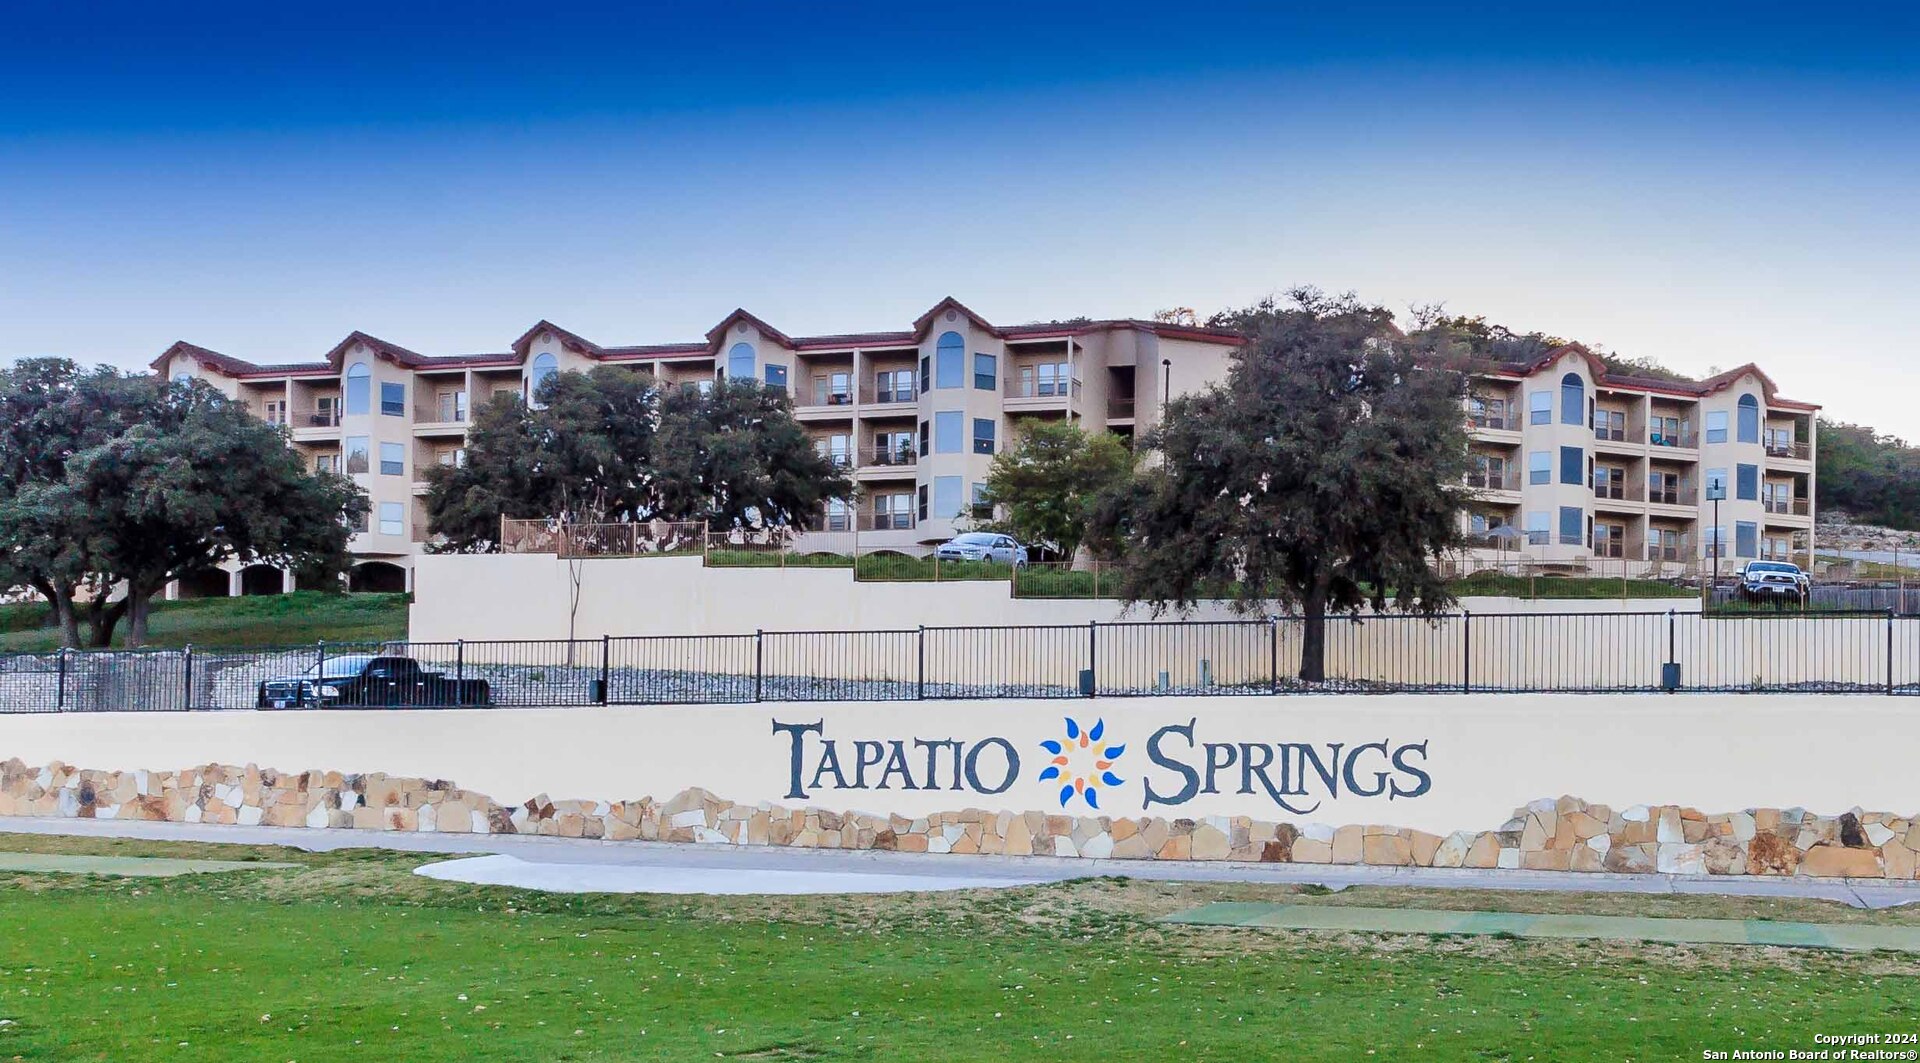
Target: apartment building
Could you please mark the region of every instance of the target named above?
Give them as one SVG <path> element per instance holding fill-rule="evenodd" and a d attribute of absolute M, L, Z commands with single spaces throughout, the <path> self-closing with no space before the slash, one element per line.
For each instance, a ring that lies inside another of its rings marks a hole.
<path fill-rule="evenodd" d="M 527 400 L 548 375 L 610 363 L 696 388 L 723 379 L 749 379 L 791 393 L 795 414 L 822 452 L 850 469 L 862 490 L 857 504 L 832 506 L 820 524 L 835 549 L 921 551 L 953 534 L 982 492 L 991 460 L 1025 419 L 1061 420 L 1129 436 L 1153 426 L 1167 400 L 1222 380 L 1239 335 L 1223 330 L 1131 319 L 998 326 L 949 297 L 899 331 L 792 336 L 738 309 L 696 341 L 608 347 L 542 320 L 497 353 L 428 356 L 356 331 L 312 363 L 260 364 L 182 342 L 167 349 L 152 366 L 170 378 L 200 378 L 288 431 L 292 446 L 315 468 L 347 473 L 369 493 L 373 512 L 351 542 L 356 588 L 404 590 L 427 539 L 424 469 L 462 461 L 471 412 L 496 394 Z M 1780 398 L 1766 375 L 1752 365 L 1693 384 L 1611 375 L 1597 357 L 1567 346 L 1529 363 L 1483 367 L 1470 402 L 1474 500 L 1461 517 L 1480 557 L 1575 563 L 1593 556 L 1679 564 L 1708 557 L 1716 528 L 1728 563 L 1750 557 L 1809 559 L 1812 543 L 1814 406 Z M 189 581 L 176 595 L 268 593 L 293 587 L 292 574 L 257 566 Z M 1707 486 L 1726 486 L 1716 523 Z"/>
<path fill-rule="evenodd" d="M 177 379 L 202 379 L 272 423 L 287 425 L 291 443 L 314 468 L 347 473 L 369 493 L 373 512 L 350 544 L 357 560 L 352 585 L 369 589 L 409 589 L 413 559 L 426 545 L 424 469 L 462 460 L 472 410 L 498 393 L 528 399 L 549 374 L 606 364 L 626 366 L 669 382 L 704 387 L 719 379 L 748 379 L 792 393 L 795 414 L 823 452 L 850 469 L 863 490 L 855 506 L 834 505 L 823 517 L 823 534 L 859 538 L 859 548 L 922 552 L 953 534 L 984 488 L 988 465 L 1022 419 L 1055 419 L 1130 436 L 1154 424 L 1166 400 L 1223 378 L 1238 335 L 1220 330 L 1136 319 L 997 326 L 949 297 L 899 331 L 815 336 L 791 336 L 742 309 L 728 315 L 696 342 L 607 347 L 548 322 L 538 322 L 500 353 L 428 356 L 356 331 L 314 363 L 259 364 L 181 341 L 152 362 L 155 371 Z M 292 575 L 258 565 L 246 571 L 208 575 L 173 592 L 188 595 L 266 593 L 292 587 Z"/>
<path fill-rule="evenodd" d="M 1723 573 L 1751 559 L 1792 561 L 1810 569 L 1813 549 L 1817 405 L 1783 398 L 1765 373 L 1751 364 L 1692 383 L 1611 373 L 1600 359 L 1578 346 L 1564 346 L 1528 362 L 1493 365 L 1475 377 L 1469 407 L 1474 501 L 1462 518 L 1480 560 L 1518 557 L 1576 568 L 1592 557 L 1626 564 L 1598 566 L 1604 571 L 1678 572 L 1711 563 L 1717 553 Z"/>

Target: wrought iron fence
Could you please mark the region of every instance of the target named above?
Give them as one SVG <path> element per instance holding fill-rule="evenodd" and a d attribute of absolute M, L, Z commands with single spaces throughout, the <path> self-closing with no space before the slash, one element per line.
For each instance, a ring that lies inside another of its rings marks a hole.
<path fill-rule="evenodd" d="M 1300 617 L 1032 626 L 934 627 L 863 631 L 766 631 L 725 635 L 609 637 L 567 640 L 332 643 L 258 650 L 70 651 L 0 654 L 0 713 L 354 708 L 588 707 L 610 705 L 1120 696 L 1418 692 L 1833 692 L 1920 695 L 1920 614 L 1801 612 L 1742 616 L 1646 611 L 1451 614 L 1433 618 L 1397 615 L 1329 618 L 1324 629 L 1324 678 L 1308 682 L 1297 675 L 1308 630 Z"/>

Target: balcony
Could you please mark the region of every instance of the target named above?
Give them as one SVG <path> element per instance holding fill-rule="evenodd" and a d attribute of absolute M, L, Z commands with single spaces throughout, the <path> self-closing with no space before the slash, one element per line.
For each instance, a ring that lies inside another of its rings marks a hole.
<path fill-rule="evenodd" d="M 1124 397 L 1113 397 L 1109 399 L 1107 416 L 1109 420 L 1130 420 L 1136 416 L 1136 407 L 1135 398 L 1131 396 Z"/>
<path fill-rule="evenodd" d="M 1676 489 L 1668 488 L 1650 489 L 1646 500 L 1651 504 L 1694 507 L 1698 504 L 1697 490 L 1692 485 Z"/>
<path fill-rule="evenodd" d="M 909 404 L 917 402 L 917 395 L 912 384 L 901 387 L 881 388 L 868 384 L 863 385 L 859 392 L 859 401 L 862 406 L 894 404 Z"/>
<path fill-rule="evenodd" d="M 820 408 L 851 407 L 853 403 L 853 393 L 849 382 L 843 379 L 837 383 L 827 378 L 814 378 L 801 388 L 796 390 L 794 400 L 796 407 L 809 408 Z M 912 401 L 909 397 L 898 401 Z"/>
<path fill-rule="evenodd" d="M 1516 492 L 1520 490 L 1520 476 L 1515 470 L 1475 470 L 1467 474 L 1465 481 L 1468 487 L 1478 490 Z"/>
<path fill-rule="evenodd" d="M 1808 461 L 1812 459 L 1811 447 L 1807 443 L 1788 440 L 1769 439 L 1765 445 L 1765 451 L 1768 457 L 1787 460 Z"/>
<path fill-rule="evenodd" d="M 1008 377 L 1005 387 L 1005 395 L 1009 398 L 1032 399 L 1066 398 L 1069 394 L 1077 400 L 1080 396 L 1083 382 L 1076 378 L 1069 381 L 1063 378 L 1049 378 L 1029 379 L 1018 377 Z"/>
<path fill-rule="evenodd" d="M 1502 413 L 1485 412 L 1469 414 L 1468 427 L 1473 430 L 1512 431 L 1520 430 L 1520 423 L 1509 415 Z"/>
<path fill-rule="evenodd" d="M 1763 500 L 1763 507 L 1766 513 L 1775 514 L 1805 516 L 1809 515 L 1811 511 L 1809 498 L 1771 498 Z"/>
<path fill-rule="evenodd" d="M 458 397 L 448 396 L 442 401 L 429 404 L 421 404 L 414 407 L 413 416 L 415 424 L 466 424 L 469 419 L 469 412 L 465 396 Z"/>
<path fill-rule="evenodd" d="M 1671 433 L 1659 430 L 1653 430 L 1648 433 L 1647 439 L 1650 446 L 1684 449 L 1698 449 L 1698 436 L 1689 427 L 1684 427 L 1678 433 Z"/>
<path fill-rule="evenodd" d="M 864 512 L 857 515 L 855 522 L 858 531 L 893 531 L 912 530 L 916 526 L 913 514 L 908 512 L 884 513 Z"/>
<path fill-rule="evenodd" d="M 290 425 L 295 428 L 320 428 L 339 427 L 341 418 L 339 406 L 330 406 L 301 411 L 295 415 Z"/>
<path fill-rule="evenodd" d="M 1596 481 L 1593 486 L 1594 494 L 1597 501 L 1609 501 L 1639 503 L 1644 500 L 1645 490 L 1636 482 L 1608 482 Z"/>
<path fill-rule="evenodd" d="M 1677 540 L 1671 540 L 1660 543 L 1649 543 L 1645 549 L 1644 560 L 1654 562 L 1682 562 L 1691 560 L 1695 555 L 1692 538 L 1683 536 Z"/>
<path fill-rule="evenodd" d="M 916 447 L 911 444 L 892 446 L 873 446 L 860 448 L 860 463 L 862 467 L 899 467 L 910 468 L 916 465 L 917 461 Z"/>

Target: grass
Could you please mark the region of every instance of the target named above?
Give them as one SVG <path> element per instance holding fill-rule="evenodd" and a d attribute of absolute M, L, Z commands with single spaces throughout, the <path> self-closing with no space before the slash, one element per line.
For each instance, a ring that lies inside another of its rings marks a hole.
<path fill-rule="evenodd" d="M 1587 577 L 1542 576 L 1532 579 L 1492 572 L 1480 572 L 1452 581 L 1452 591 L 1457 596 L 1497 596 L 1530 599 L 1670 599 L 1699 598 L 1699 590 L 1657 580 L 1627 580 Z"/>
<path fill-rule="evenodd" d="M 289 594 L 156 602 L 149 618 L 149 647 L 176 648 L 190 643 L 197 647 L 226 648 L 294 645 L 321 640 L 351 642 L 380 641 L 407 637 L 407 594 L 332 594 L 308 591 Z M 0 651 L 37 652 L 59 647 L 58 631 L 51 626 L 51 609 L 42 603 L 0 606 Z M 115 646 L 123 645 L 127 626 L 124 618 L 116 629 Z"/>
<path fill-rule="evenodd" d="M 707 553 L 705 563 L 707 567 L 761 568 L 854 568 L 854 559 L 850 556 L 831 553 L 797 553 L 774 550 L 712 550 Z"/>
<path fill-rule="evenodd" d="M 1552 911 L 1919 923 L 1916 911 L 1862 912 L 1820 902 L 1700 897 L 1426 892 L 1083 880 L 1040 887 L 893 897 L 717 898 L 540 894 L 428 881 L 408 872 L 427 857 L 360 850 L 321 854 L 266 848 L 0 836 L 0 849 L 288 860 L 300 867 L 159 880 L 15 874 L 0 881 L 0 1059 L 119 1060 L 403 1059 L 410 1060 L 1069 1060 L 1329 1058 L 1537 1059 L 1700 1058 L 1703 1049 L 1812 1047 L 1815 1032 L 1912 1028 L 1920 1019 L 1920 965 L 1905 956 L 1699 945 L 1681 946 L 1165 926 L 1157 917 L 1218 899 Z"/>
<path fill-rule="evenodd" d="M 856 579 L 862 581 L 942 582 L 957 581 L 1008 580 L 1014 578 L 1012 565 L 978 561 L 937 561 L 931 557 L 922 558 L 887 552 L 877 552 L 859 556 L 855 566 Z"/>

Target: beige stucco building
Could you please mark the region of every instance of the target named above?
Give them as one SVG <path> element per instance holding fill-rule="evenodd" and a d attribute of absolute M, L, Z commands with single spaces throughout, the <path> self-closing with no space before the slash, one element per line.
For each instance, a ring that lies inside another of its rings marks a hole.
<path fill-rule="evenodd" d="M 1056 419 L 1131 436 L 1154 425 L 1166 400 L 1224 380 L 1238 334 L 1190 325 L 1126 319 L 998 326 L 949 297 L 897 332 L 791 336 L 742 309 L 729 314 L 697 341 L 609 347 L 542 320 L 497 353 L 428 356 L 355 331 L 314 363 L 261 364 L 182 342 L 169 347 L 152 365 L 170 378 L 200 378 L 287 430 L 292 444 L 313 467 L 345 472 L 369 492 L 373 513 L 352 542 L 358 587 L 411 588 L 413 560 L 427 542 L 424 469 L 461 460 L 473 409 L 502 392 L 525 400 L 549 373 L 611 363 L 694 387 L 744 377 L 791 393 L 796 416 L 823 451 L 850 468 L 861 489 L 858 503 L 825 513 L 821 535 L 857 539 L 857 549 L 919 551 L 952 535 L 984 485 L 989 463 L 1024 419 Z M 1684 564 L 1707 556 L 1714 526 L 1704 486 L 1715 475 L 1728 486 L 1719 511 L 1729 565 L 1744 557 L 1811 557 L 1814 406 L 1781 398 L 1765 375 L 1751 366 L 1695 384 L 1610 375 L 1597 357 L 1567 346 L 1530 363 L 1489 366 L 1476 378 L 1472 403 L 1475 501 L 1461 519 L 1483 545 L 1474 556 L 1576 562 L 1597 557 Z M 292 576 L 259 567 L 173 590 L 177 594 L 259 593 L 291 587 Z"/>
<path fill-rule="evenodd" d="M 854 507 L 834 506 L 822 521 L 823 535 L 859 538 L 859 549 L 921 550 L 950 536 L 984 484 L 989 463 L 1022 419 L 1057 419 L 1129 435 L 1154 423 L 1165 400 L 1222 379 L 1238 336 L 1219 330 L 1136 319 L 997 326 L 950 297 L 899 331 L 817 336 L 790 336 L 742 309 L 730 314 L 695 342 L 607 347 L 543 320 L 498 353 L 430 357 L 356 331 L 315 363 L 261 364 L 180 342 L 153 361 L 154 370 L 174 378 L 199 378 L 251 407 L 261 418 L 287 426 L 292 445 L 315 467 L 345 472 L 366 489 L 374 506 L 367 525 L 352 541 L 358 586 L 410 588 L 412 561 L 427 541 L 424 469 L 461 460 L 472 410 L 498 393 L 529 397 L 546 374 L 607 364 L 627 366 L 669 382 L 699 386 L 723 378 L 748 378 L 791 392 L 795 415 L 823 451 L 851 468 L 862 493 Z M 259 592 L 291 586 L 291 577 L 264 568 L 175 592 L 191 594 Z"/>

